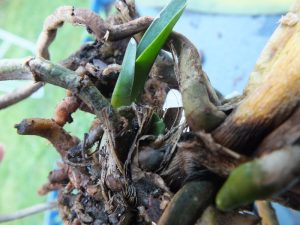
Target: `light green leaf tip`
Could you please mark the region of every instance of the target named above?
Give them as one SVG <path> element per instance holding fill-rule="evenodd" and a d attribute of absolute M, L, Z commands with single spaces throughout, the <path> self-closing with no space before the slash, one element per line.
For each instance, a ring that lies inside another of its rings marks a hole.
<path fill-rule="evenodd" d="M 243 164 L 234 169 L 231 173 L 227 180 L 223 185 L 217 194 L 216 198 L 216 202 L 217 208 L 223 211 L 228 211 L 248 204 L 258 199 L 263 199 L 269 195 L 273 191 L 273 187 L 266 185 L 262 185 L 261 182 L 266 176 L 260 165 L 254 159 L 254 161 Z"/>
<path fill-rule="evenodd" d="M 146 81 L 151 68 L 159 52 L 165 43 L 168 37 L 176 23 L 182 14 L 187 4 L 187 0 L 172 0 L 160 13 L 159 15 L 152 23 L 145 33 L 137 48 L 137 57 L 135 71 L 135 78 L 132 92 L 133 96 L 132 95 L 133 100 L 137 99 L 140 94 L 143 90 Z"/>
<path fill-rule="evenodd" d="M 135 68 L 135 64 L 137 45 L 136 41 L 132 37 L 128 44 L 122 64 L 122 68 L 120 73 L 116 84 L 112 95 L 111 102 L 113 108 L 117 108 L 122 106 L 126 106 L 131 104 L 133 100 L 132 97 L 132 89 L 134 81 Z"/>
<path fill-rule="evenodd" d="M 156 135 L 157 136 L 163 134 L 164 134 L 166 127 L 164 121 L 156 114 L 158 113 L 153 113 L 152 117 L 151 117 L 150 134 Z"/>

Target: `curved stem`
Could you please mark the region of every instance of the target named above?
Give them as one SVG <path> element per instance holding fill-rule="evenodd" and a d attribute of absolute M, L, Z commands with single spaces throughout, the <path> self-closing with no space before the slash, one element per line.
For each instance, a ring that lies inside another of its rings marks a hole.
<path fill-rule="evenodd" d="M 182 93 L 183 106 L 185 111 L 186 118 L 189 126 L 193 131 L 198 131 L 203 129 L 207 131 L 211 131 L 212 130 L 222 123 L 226 116 L 223 112 L 218 110 L 216 106 L 210 101 L 208 90 L 214 90 L 211 86 L 202 69 L 200 58 L 198 51 L 195 47 L 187 38 L 182 35 L 177 33 L 173 33 L 172 37 L 175 50 L 178 56 L 178 72 L 181 93 Z"/>

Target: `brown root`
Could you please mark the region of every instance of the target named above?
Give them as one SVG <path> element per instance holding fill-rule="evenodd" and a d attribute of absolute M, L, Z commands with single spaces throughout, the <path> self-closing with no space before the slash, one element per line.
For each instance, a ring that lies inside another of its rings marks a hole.
<path fill-rule="evenodd" d="M 72 122 L 72 119 L 71 114 L 75 112 L 80 106 L 81 101 L 75 96 L 67 96 L 56 106 L 54 114 L 54 120 L 58 125 L 63 127 L 67 122 Z"/>
<path fill-rule="evenodd" d="M 64 22 L 68 22 L 75 25 L 83 25 L 87 27 L 88 31 L 95 35 L 98 41 L 107 40 L 118 40 L 123 39 L 144 30 L 149 26 L 152 21 L 152 17 L 142 17 L 124 24 L 116 25 L 112 25 L 107 23 L 98 16 L 98 15 L 91 11 L 86 9 L 78 9 L 71 6 L 64 6 L 59 8 L 50 16 L 46 19 L 44 25 L 43 30 L 39 37 L 37 45 L 37 55 L 47 59 L 51 58 L 48 49 L 48 48 L 55 38 L 56 37 L 57 29 L 62 26 Z"/>
<path fill-rule="evenodd" d="M 27 119 L 23 120 L 20 124 L 14 125 L 17 130 L 18 134 L 25 135 L 34 135 L 39 136 L 45 138 L 51 142 L 63 159 L 69 149 L 74 146 L 79 142 L 78 139 L 70 135 L 52 120 L 46 119 L 32 118 L 34 119 Z"/>

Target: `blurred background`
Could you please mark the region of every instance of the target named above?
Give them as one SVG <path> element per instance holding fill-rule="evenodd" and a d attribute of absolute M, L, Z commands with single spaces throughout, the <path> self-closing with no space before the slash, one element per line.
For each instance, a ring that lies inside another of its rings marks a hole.
<path fill-rule="evenodd" d="M 281 16 L 287 11 L 292 0 L 208 0 L 204 1 L 190 0 L 188 7 L 176 26 L 175 30 L 185 34 L 198 48 L 202 52 L 204 59 L 203 67 L 208 74 L 213 85 L 225 95 L 241 93 L 256 60 L 268 39 L 276 27 Z M 59 100 L 65 96 L 65 90 L 47 85 L 42 89 L 21 103 L 0 111 L 0 143 L 4 144 L 6 150 L 4 159 L 0 166 L 0 214 L 11 212 L 45 201 L 46 197 L 37 196 L 36 190 L 47 180 L 48 173 L 55 165 L 58 156 L 49 143 L 43 139 L 32 136 L 18 136 L 13 126 L 24 118 L 37 117 L 51 118 L 55 107 Z M 35 43 L 40 32 L 45 18 L 61 5 L 90 8 L 105 17 L 104 8 L 114 0 L 66 0 L 38 1 L 28 0 L 24 1 L 16 0 L 0 0 L 0 58 L 19 58 L 34 54 Z M 58 36 L 50 48 L 52 60 L 56 62 L 60 61 L 79 48 L 81 43 L 88 38 L 85 30 L 81 27 L 74 27 L 66 23 L 58 32 Z M 77 111 L 74 122 L 65 127 L 68 131 L 81 138 L 87 132 L 93 116 Z M 158 14 L 161 8 L 168 1 L 136 0 L 140 14 L 154 16 Z M 300 225 L 300 215 L 291 210 L 275 205 L 281 225 Z M 42 213 L 25 219 L 9 223 L 13 225 L 46 224 L 50 221 Z M 25 84 L 23 82 L 0 82 L 0 95 Z M 178 95 L 173 95 L 170 100 L 178 103 Z"/>

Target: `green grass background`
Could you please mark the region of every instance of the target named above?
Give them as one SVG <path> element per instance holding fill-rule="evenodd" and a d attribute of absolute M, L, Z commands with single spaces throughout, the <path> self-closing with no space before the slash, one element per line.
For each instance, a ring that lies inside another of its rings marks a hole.
<path fill-rule="evenodd" d="M 6 148 L 6 153 L 3 161 L 0 165 L 0 214 L 12 212 L 45 201 L 46 197 L 37 196 L 37 190 L 47 179 L 48 173 L 59 157 L 51 145 L 44 139 L 32 136 L 19 136 L 14 128 L 14 124 L 19 123 L 22 119 L 36 117 L 51 118 L 53 114 L 54 108 L 60 99 L 62 99 L 65 93 L 63 89 L 49 85 L 46 85 L 43 98 L 37 99 L 30 98 L 18 104 L 6 109 L 0 111 L 0 143 L 4 144 Z M 48 1 L 44 0 L 0 0 L 0 28 L 13 33 L 33 42 L 35 42 L 42 28 L 44 19 L 55 10 L 58 6 L 65 5 L 71 5 L 83 7 L 89 7 L 89 0 L 65 1 L 55 0 Z M 66 57 L 80 47 L 80 42 L 85 32 L 82 27 L 75 27 L 67 24 L 58 31 L 58 35 L 50 50 L 52 60 L 56 62 Z M 93 116 L 78 111 L 73 117 L 74 121 L 72 124 L 68 125 L 66 129 L 79 137 L 83 138 L 83 133 L 87 131 L 92 120 Z M 28 218 L 8 223 L 11 225 L 22 225 L 43 224 L 43 214 L 39 214 Z M 14 46 L 10 48 L 9 52 L 4 56 L 7 58 L 17 58 L 31 55 L 31 53 Z"/>

